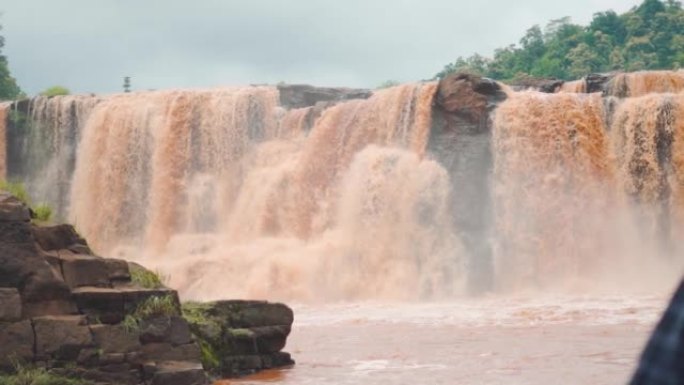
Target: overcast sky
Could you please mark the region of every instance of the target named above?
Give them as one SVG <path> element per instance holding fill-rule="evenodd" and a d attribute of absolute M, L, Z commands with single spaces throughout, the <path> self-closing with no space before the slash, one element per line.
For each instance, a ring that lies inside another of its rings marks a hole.
<path fill-rule="evenodd" d="M 595 12 L 611 9 L 623 12 L 638 4 L 638 0 L 234 0 L 0 0 L 1 23 L 6 41 L 4 52 L 9 59 L 11 71 L 26 92 L 32 95 L 52 85 L 64 85 L 76 93 L 121 91 L 124 76 L 131 76 L 133 89 L 235 85 L 284 82 L 336 86 L 373 87 L 386 80 L 411 81 L 430 77 L 458 56 L 477 52 L 489 56 L 494 49 L 516 42 L 530 26 L 569 15 L 576 22 L 587 23 Z"/>

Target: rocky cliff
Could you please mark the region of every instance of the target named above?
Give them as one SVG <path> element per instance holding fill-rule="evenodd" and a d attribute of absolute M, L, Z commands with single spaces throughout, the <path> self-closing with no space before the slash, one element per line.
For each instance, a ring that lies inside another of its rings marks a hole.
<path fill-rule="evenodd" d="M 78 378 L 92 384 L 127 384 L 192 385 L 209 383 L 203 367 L 212 366 L 201 346 L 207 337 L 217 355 L 208 358 L 220 360 L 223 370 L 214 373 L 226 376 L 248 373 L 263 368 L 293 364 L 288 354 L 281 352 L 293 320 L 292 311 L 284 305 L 261 302 L 237 302 L 226 304 L 201 304 L 202 317 L 194 317 L 193 329 L 202 339 L 193 334 L 189 323 L 181 315 L 181 307 L 177 292 L 165 287 L 154 274 L 141 266 L 118 259 L 104 258 L 95 255 L 71 225 L 39 226 L 31 223 L 31 211 L 25 204 L 7 193 L 0 194 L 0 372 L 12 372 L 17 365 L 38 366 L 52 375 Z M 229 324 L 240 329 L 234 331 L 219 327 L 220 332 L 233 333 L 220 339 L 199 325 L 203 319 L 210 320 L 212 325 Z M 253 355 L 244 359 L 234 358 L 248 353 Z M 253 350 L 246 349 L 248 342 L 255 346 Z"/>

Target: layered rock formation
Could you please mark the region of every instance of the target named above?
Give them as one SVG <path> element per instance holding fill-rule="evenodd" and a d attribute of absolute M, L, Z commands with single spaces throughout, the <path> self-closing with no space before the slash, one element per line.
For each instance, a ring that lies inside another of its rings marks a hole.
<path fill-rule="evenodd" d="M 93 254 L 87 243 L 70 225 L 38 226 L 31 223 L 31 213 L 26 205 L 8 193 L 0 193 L 0 350 L 0 371 L 11 371 L 17 362 L 45 368 L 51 373 L 69 377 L 76 377 L 95 384 L 117 384 L 199 385 L 209 383 L 203 367 L 202 352 L 187 322 L 181 315 L 178 293 L 154 281 L 154 274 L 137 265 L 118 259 L 100 257 Z M 252 327 L 259 349 L 253 352 L 271 354 L 268 358 L 259 357 L 259 365 L 245 364 L 234 370 L 221 370 L 224 375 L 241 374 L 244 368 L 256 369 L 293 364 L 288 355 L 278 353 L 283 346 L 292 321 L 292 311 L 283 305 L 256 303 L 236 312 L 225 311 L 210 315 L 213 323 L 220 324 L 226 322 L 247 329 Z M 285 314 L 285 318 L 279 317 L 272 327 L 268 324 L 272 314 Z M 228 352 L 221 341 L 212 341 L 220 352 Z M 230 357 L 219 356 L 225 363 Z"/>
<path fill-rule="evenodd" d="M 183 312 L 200 344 L 209 372 L 218 377 L 232 377 L 253 373 L 259 370 L 295 364 L 288 353 L 281 351 L 285 346 L 293 321 L 293 311 L 283 304 L 271 304 L 261 301 L 218 301 L 210 303 L 191 303 L 183 305 Z"/>

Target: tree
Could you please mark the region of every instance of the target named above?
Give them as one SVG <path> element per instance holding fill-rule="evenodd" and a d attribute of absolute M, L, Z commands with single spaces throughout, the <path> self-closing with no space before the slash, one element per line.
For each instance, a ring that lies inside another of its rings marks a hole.
<path fill-rule="evenodd" d="M 53 86 L 48 88 L 40 93 L 43 96 L 51 97 L 56 96 L 70 95 L 70 91 L 65 87 L 57 85 L 58 86 Z"/>
<path fill-rule="evenodd" d="M 684 65 L 684 11 L 680 0 L 643 0 L 640 5 L 621 15 L 613 11 L 595 13 L 588 27 L 572 24 L 568 17 L 552 20 L 543 29 L 536 25 L 526 31 L 519 43 L 495 50 L 492 59 L 475 54 L 467 58 L 460 57 L 454 62 L 447 65 L 436 76 L 440 78 L 451 72 L 467 70 L 505 81 L 525 76 L 552 77 L 566 80 L 585 75 L 589 72 L 601 72 L 617 70 L 638 70 L 679 68 Z"/>
<path fill-rule="evenodd" d="M 0 100 L 10 100 L 15 99 L 22 94 L 21 90 L 17 84 L 15 79 L 11 76 L 8 65 L 8 61 L 6 57 L 2 54 L 2 48 L 4 48 L 5 38 L 0 34 Z M 0 31 L 2 30 L 2 26 L 0 24 Z"/>

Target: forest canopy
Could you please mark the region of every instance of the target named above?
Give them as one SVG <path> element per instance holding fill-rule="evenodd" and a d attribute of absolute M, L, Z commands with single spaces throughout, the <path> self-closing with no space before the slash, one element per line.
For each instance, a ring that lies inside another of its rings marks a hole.
<path fill-rule="evenodd" d="M 677 69 L 684 65 L 684 11 L 679 0 L 644 0 L 641 4 L 620 15 L 613 11 L 595 13 L 588 26 L 573 24 L 569 17 L 552 20 L 542 29 L 538 24 L 528 29 L 517 45 L 513 44 L 496 50 L 491 58 L 476 54 L 466 58 L 460 57 L 454 62 L 447 65 L 434 78 L 441 78 L 450 73 L 460 71 L 475 73 L 495 79 L 513 81 L 530 77 L 549 77 L 567 80 L 579 78 L 590 73 L 614 71 L 626 71 L 668 69 Z"/>
<path fill-rule="evenodd" d="M 21 95 L 21 91 L 15 79 L 11 75 L 8 67 L 8 63 L 7 59 L 3 54 L 2 50 L 4 46 L 4 37 L 0 34 L 0 100 L 9 100 L 14 99 Z M 2 26 L 0 24 L 0 31 L 2 30 Z"/>

